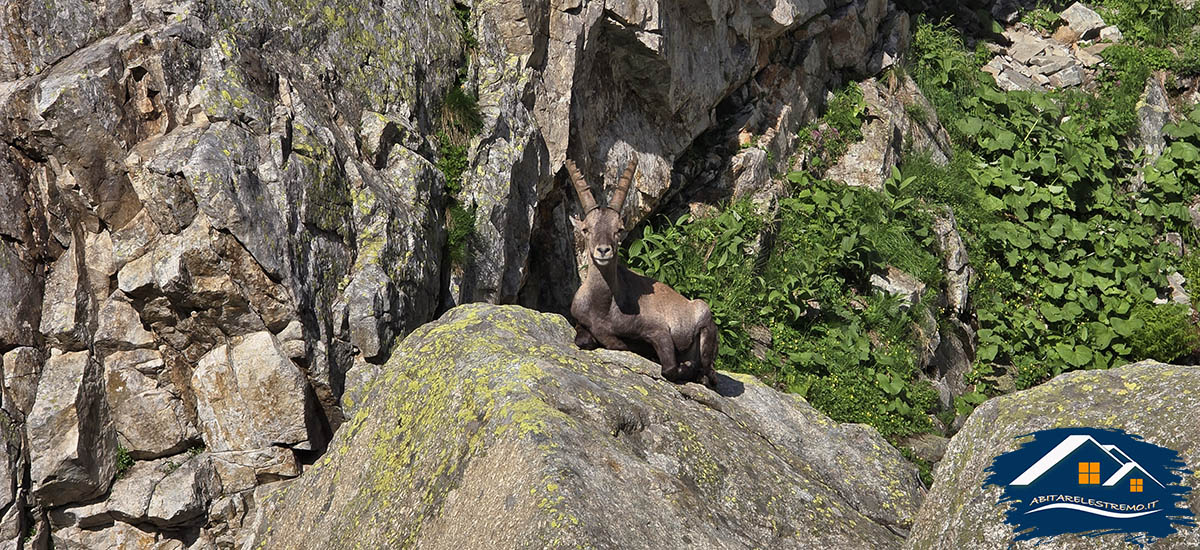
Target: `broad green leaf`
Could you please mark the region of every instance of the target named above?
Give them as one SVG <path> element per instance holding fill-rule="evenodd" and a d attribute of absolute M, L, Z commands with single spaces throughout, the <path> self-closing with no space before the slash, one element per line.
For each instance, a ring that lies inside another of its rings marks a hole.
<path fill-rule="evenodd" d="M 1144 325 L 1144 321 L 1137 317 L 1126 319 L 1115 317 L 1110 318 L 1110 324 L 1116 333 L 1122 336 L 1126 337 L 1130 336 Z"/>

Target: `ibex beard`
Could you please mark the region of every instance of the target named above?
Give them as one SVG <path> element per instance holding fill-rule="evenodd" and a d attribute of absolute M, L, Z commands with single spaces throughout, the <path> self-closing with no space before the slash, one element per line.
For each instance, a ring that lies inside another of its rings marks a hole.
<path fill-rule="evenodd" d="M 571 222 L 584 236 L 589 265 L 584 281 L 572 299 L 571 313 L 576 320 L 576 345 L 584 349 L 603 348 L 634 351 L 646 355 L 651 350 L 662 366 L 662 376 L 676 383 L 698 381 L 715 388 L 718 379 L 713 367 L 718 345 L 718 332 L 710 308 L 703 300 L 686 298 L 666 284 L 634 272 L 622 265 L 617 250 L 626 232 L 620 213 L 637 166 L 635 155 L 622 174 L 608 204 L 603 206 L 598 205 L 592 192 L 573 161 L 567 160 L 567 167 L 585 215 L 583 221 L 571 216 Z"/>

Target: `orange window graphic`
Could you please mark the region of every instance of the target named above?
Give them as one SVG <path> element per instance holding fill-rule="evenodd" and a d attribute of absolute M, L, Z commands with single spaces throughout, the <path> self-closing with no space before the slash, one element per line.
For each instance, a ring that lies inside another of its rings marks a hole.
<path fill-rule="evenodd" d="M 1143 479 L 1139 478 L 1130 478 L 1130 492 L 1143 492 Z"/>
<path fill-rule="evenodd" d="M 1100 484 L 1099 462 L 1080 462 L 1078 465 L 1078 470 L 1079 474 L 1078 479 L 1078 483 L 1082 485 L 1087 484 Z"/>

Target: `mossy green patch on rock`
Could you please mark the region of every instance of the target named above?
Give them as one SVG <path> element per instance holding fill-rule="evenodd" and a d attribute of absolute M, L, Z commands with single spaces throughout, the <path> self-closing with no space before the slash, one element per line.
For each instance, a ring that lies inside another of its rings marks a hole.
<path fill-rule="evenodd" d="M 578 350 L 572 343 L 573 331 L 564 318 L 511 306 L 472 304 L 454 308 L 437 321 L 418 328 L 396 348 L 378 376 L 356 395 L 365 396 L 319 462 L 278 496 L 264 501 L 254 526 L 257 541 L 269 548 L 453 548 L 484 540 L 496 548 L 661 548 L 677 546 L 683 536 L 698 546 L 800 548 L 816 545 L 841 548 L 899 548 L 902 539 L 888 526 L 908 526 L 922 495 L 915 470 L 873 430 L 830 422 L 802 401 L 747 379 L 723 378 L 719 394 L 699 385 L 677 386 L 661 378 L 658 366 L 628 352 Z"/>

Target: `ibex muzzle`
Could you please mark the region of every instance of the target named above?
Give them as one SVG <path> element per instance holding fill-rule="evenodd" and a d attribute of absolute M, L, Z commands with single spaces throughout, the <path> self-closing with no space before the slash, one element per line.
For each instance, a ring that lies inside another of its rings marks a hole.
<path fill-rule="evenodd" d="M 620 212 L 636 171 L 637 161 L 636 155 L 629 163 L 619 180 L 610 203 L 600 207 L 573 161 L 567 160 L 567 168 L 584 211 L 583 221 L 572 216 L 572 224 L 583 234 L 589 259 L 588 272 L 572 303 L 571 312 L 577 321 L 576 344 L 585 349 L 598 347 L 643 352 L 649 347 L 662 365 L 664 377 L 675 382 L 700 381 L 715 388 L 717 378 L 713 366 L 718 344 L 717 329 L 709 307 L 701 300 L 689 300 L 665 284 L 633 272 L 621 264 L 616 252 L 626 233 Z"/>

